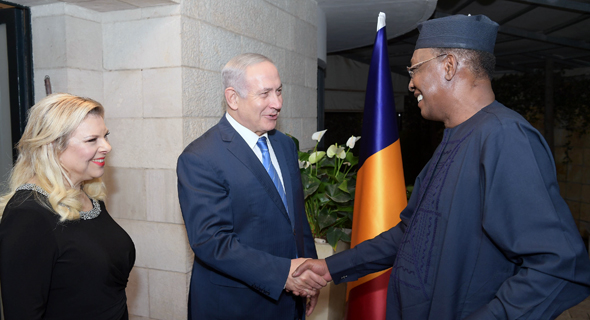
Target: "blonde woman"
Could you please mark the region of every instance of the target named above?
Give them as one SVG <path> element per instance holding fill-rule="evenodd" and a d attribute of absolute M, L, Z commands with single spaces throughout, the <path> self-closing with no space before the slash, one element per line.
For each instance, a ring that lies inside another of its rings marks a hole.
<path fill-rule="evenodd" d="M 105 159 L 111 148 L 107 138 L 109 133 L 104 122 L 104 110 L 101 104 L 93 100 L 66 94 L 54 94 L 43 99 L 31 108 L 26 129 L 18 145 L 19 156 L 11 173 L 8 193 L 0 197 L 0 281 L 5 319 L 34 319 L 111 320 L 128 319 L 125 289 L 129 274 L 135 261 L 135 249 L 131 238 L 108 214 L 104 205 L 105 187 L 100 178 L 104 172 Z"/>

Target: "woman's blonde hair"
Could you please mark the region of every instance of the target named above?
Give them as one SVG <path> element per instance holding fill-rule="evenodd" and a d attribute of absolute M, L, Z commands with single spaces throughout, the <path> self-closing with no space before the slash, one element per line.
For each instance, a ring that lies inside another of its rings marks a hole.
<path fill-rule="evenodd" d="M 18 157 L 9 177 L 9 192 L 0 197 L 0 219 L 8 202 L 14 194 L 16 188 L 35 178 L 38 186 L 47 191 L 49 195 L 48 199 L 52 209 L 60 216 L 61 221 L 79 219 L 82 203 L 77 199 L 82 191 L 77 188 L 68 188 L 66 184 L 72 185 L 68 175 L 59 158 L 66 148 L 71 135 L 78 126 L 85 120 L 88 115 L 96 115 L 104 118 L 104 109 L 101 104 L 91 99 L 62 93 L 50 95 L 41 100 L 29 110 L 28 121 L 24 132 L 17 145 L 18 151 Z M 83 182 L 83 190 L 93 199 L 104 200 L 106 196 L 106 189 L 102 179 L 99 178 Z"/>

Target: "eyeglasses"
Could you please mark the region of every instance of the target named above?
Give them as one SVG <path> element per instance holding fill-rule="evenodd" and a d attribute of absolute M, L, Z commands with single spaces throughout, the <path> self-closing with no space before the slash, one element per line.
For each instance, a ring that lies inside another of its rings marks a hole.
<path fill-rule="evenodd" d="M 419 62 L 410 67 L 407 67 L 408 75 L 409 73 L 410 78 L 413 78 L 415 72 L 419 67 L 428 62 L 439 57 L 447 55 L 447 53 L 444 53 L 439 55 L 421 62 Z"/>

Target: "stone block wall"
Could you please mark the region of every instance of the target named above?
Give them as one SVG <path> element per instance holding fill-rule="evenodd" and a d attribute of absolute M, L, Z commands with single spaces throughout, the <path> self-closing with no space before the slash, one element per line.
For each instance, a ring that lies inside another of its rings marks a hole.
<path fill-rule="evenodd" d="M 108 188 L 107 208 L 109 212 L 134 240 L 137 252 L 137 259 L 129 280 L 127 292 L 131 319 L 186 319 L 188 289 L 193 259 L 178 202 L 175 171 L 177 158 L 185 146 L 218 122 L 223 113 L 220 69 L 232 57 L 243 52 L 257 52 L 269 56 L 277 65 L 284 87 L 284 104 L 278 128 L 299 138 L 302 148 L 311 148 L 314 144 L 310 137 L 316 129 L 316 80 L 317 60 L 316 23 L 317 3 L 312 0 L 184 0 L 176 4 L 127 10 L 100 12 L 63 2 L 31 7 L 32 16 L 35 101 L 45 96 L 43 80 L 46 74 L 50 76 L 54 92 L 67 92 L 92 98 L 102 103 L 106 110 L 106 123 L 111 133 L 109 137 L 113 148 L 108 157 L 104 180 Z"/>
<path fill-rule="evenodd" d="M 102 29 L 100 16 L 79 7 L 62 3 L 53 5 L 37 6 L 32 8 L 33 59 L 35 96 L 37 101 L 45 96 L 44 77 L 49 74 L 54 92 L 75 92 L 80 95 L 88 96 L 103 102 L 102 62 L 103 58 L 102 45 Z"/>
<path fill-rule="evenodd" d="M 181 10 L 183 14 L 181 19 L 182 39 L 183 118 L 184 144 L 185 146 L 219 121 L 224 112 L 222 105 L 223 94 L 220 77 L 220 71 L 227 61 L 237 54 L 248 52 L 256 52 L 266 55 L 274 61 L 279 71 L 283 85 L 284 104 L 279 120 L 278 129 L 300 139 L 302 149 L 314 147 L 311 135 L 316 129 L 317 107 L 317 43 L 312 42 L 316 37 L 317 5 L 315 1 L 265 0 L 228 0 L 224 1 L 206 0 L 204 1 L 183 1 Z"/>

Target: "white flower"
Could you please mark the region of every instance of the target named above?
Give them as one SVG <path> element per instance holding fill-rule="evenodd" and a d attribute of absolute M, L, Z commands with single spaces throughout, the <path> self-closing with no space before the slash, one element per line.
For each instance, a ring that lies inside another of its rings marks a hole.
<path fill-rule="evenodd" d="M 317 151 L 319 152 L 314 152 L 310 154 L 309 161 L 310 164 L 314 164 L 321 160 L 324 156 L 327 153 L 323 151 Z"/>
<path fill-rule="evenodd" d="M 338 144 L 334 144 L 329 147 L 327 151 L 327 154 L 329 158 L 336 156 L 341 159 L 343 159 L 346 157 L 346 153 L 344 149 L 344 147 L 339 147 Z"/>
<path fill-rule="evenodd" d="M 346 144 L 346 146 L 350 148 L 350 149 L 354 148 L 355 144 L 361 137 L 359 137 L 351 136 L 348 140 Z"/>
<path fill-rule="evenodd" d="M 318 141 L 319 142 L 327 130 L 328 129 L 320 131 L 314 133 L 312 136 L 312 140 Z"/>
<path fill-rule="evenodd" d="M 304 161 L 298 160 L 299 164 L 299 168 L 302 169 L 307 169 L 309 167 L 310 163 L 309 161 Z"/>
<path fill-rule="evenodd" d="M 331 145 L 327 150 L 327 156 L 330 158 L 334 157 L 338 148 L 337 144 L 333 144 L 335 145 Z"/>

